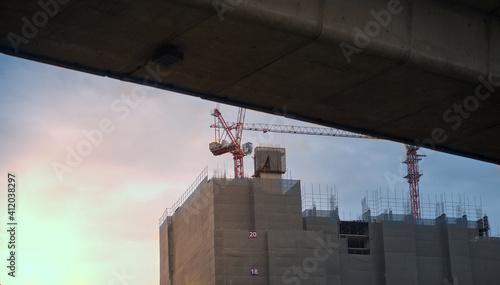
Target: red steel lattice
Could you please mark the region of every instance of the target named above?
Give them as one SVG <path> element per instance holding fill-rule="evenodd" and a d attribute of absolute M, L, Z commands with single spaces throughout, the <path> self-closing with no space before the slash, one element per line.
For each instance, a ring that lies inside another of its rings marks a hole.
<path fill-rule="evenodd" d="M 419 191 L 419 180 L 422 175 L 419 171 L 418 163 L 424 155 L 417 154 L 419 147 L 410 145 L 406 145 L 406 149 L 407 147 L 406 160 L 402 162 L 407 165 L 407 174 L 404 178 L 408 179 L 410 193 L 411 205 L 411 211 L 415 219 L 419 220 L 421 217 L 421 213 Z"/>

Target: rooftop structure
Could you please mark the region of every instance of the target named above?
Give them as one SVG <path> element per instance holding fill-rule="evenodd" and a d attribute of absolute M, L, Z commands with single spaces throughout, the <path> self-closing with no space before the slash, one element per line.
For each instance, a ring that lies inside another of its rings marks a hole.
<path fill-rule="evenodd" d="M 284 148 L 272 147 L 267 147 L 259 146 L 255 148 L 254 165 L 255 172 L 254 177 L 271 178 L 281 178 L 282 174 L 286 173 L 286 152 Z"/>
<path fill-rule="evenodd" d="M 316 193 L 312 207 L 308 204 L 311 199 L 302 195 L 299 180 L 261 178 L 231 179 L 209 178 L 205 170 L 179 204 L 167 211 L 160 221 L 160 285 L 199 284 L 458 284 L 496 284 L 500 277 L 500 239 L 488 236 L 486 226 L 477 222 L 470 223 L 463 217 L 451 219 L 440 216 L 427 223 L 424 215 L 419 221 L 410 214 L 383 213 L 371 216 L 378 208 L 365 201 L 372 208 L 356 221 L 343 221 L 339 220 L 336 193 L 328 188 L 325 194 Z"/>

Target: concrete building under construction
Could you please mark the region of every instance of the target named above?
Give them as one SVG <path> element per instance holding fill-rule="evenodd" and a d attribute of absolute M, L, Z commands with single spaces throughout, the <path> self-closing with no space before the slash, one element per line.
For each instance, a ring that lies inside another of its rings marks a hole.
<path fill-rule="evenodd" d="M 303 208 L 300 181 L 281 179 L 280 174 L 285 168 L 284 149 L 256 149 L 256 177 L 239 179 L 209 178 L 207 169 L 202 173 L 176 205 L 166 210 L 160 221 L 160 285 L 215 284 L 424 284 L 500 284 L 500 238 L 489 237 L 487 221 L 468 221 L 466 216 L 458 218 L 447 218 L 442 215 L 431 220 L 415 220 L 412 215 L 397 215 L 390 212 L 372 216 L 368 209 L 360 220 L 340 221 L 336 204 L 331 201 L 329 209 Z"/>

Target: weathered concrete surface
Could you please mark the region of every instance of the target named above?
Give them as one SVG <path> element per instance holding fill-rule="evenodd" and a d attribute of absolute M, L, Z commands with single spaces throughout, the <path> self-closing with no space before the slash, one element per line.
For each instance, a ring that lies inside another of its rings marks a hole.
<path fill-rule="evenodd" d="M 36 1 L 9 1 L 0 2 L 0 52 L 95 74 L 138 83 L 218 101 L 408 143 L 421 144 L 444 151 L 500 164 L 500 1 L 376 0 L 276 0 L 248 1 L 242 0 L 118 1 L 90 1 L 41 0 L 45 8 Z M 153 55 L 168 44 L 185 54 L 183 61 L 169 68 L 163 68 L 152 61 Z"/>
<path fill-rule="evenodd" d="M 500 279 L 500 238 L 479 237 L 479 230 L 464 223 L 449 224 L 444 220 L 437 220 L 434 225 L 416 224 L 412 218 L 402 221 L 390 221 L 377 218 L 379 222 L 339 221 L 338 211 L 331 211 L 328 217 L 310 216 L 302 217 L 300 180 L 259 179 L 214 179 L 204 180 L 182 206 L 160 226 L 160 285 L 196 284 L 205 285 L 255 284 L 270 285 L 293 284 L 313 285 L 352 284 L 390 285 L 411 284 L 417 285 L 440 284 L 497 284 Z M 258 274 L 252 275 L 251 269 L 258 269 Z M 365 240 L 362 245 L 354 242 L 361 239 Z"/>

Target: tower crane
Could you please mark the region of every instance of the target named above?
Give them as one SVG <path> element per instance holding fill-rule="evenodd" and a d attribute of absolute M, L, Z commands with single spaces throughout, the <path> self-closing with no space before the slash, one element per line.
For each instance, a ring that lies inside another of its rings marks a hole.
<path fill-rule="evenodd" d="M 419 220 L 421 217 L 420 209 L 419 186 L 419 179 L 423 174 L 419 172 L 418 162 L 421 158 L 426 156 L 424 155 L 417 154 L 419 147 L 411 145 L 406 145 L 407 152 L 406 159 L 403 163 L 407 164 L 407 174 L 404 178 L 408 179 L 410 193 L 411 205 L 411 210 L 413 214 L 415 219 Z"/>
<path fill-rule="evenodd" d="M 295 126 L 274 124 L 254 123 L 244 123 L 245 110 L 240 108 L 237 122 L 225 122 L 220 113 L 216 108 L 211 114 L 220 119 L 209 127 L 215 128 L 216 136 L 216 143 L 210 143 L 210 149 L 214 155 L 218 155 L 229 152 L 233 153 L 235 164 L 235 177 L 243 177 L 243 157 L 240 144 L 242 131 L 244 130 L 255 131 L 296 134 L 316 135 L 353 138 L 376 139 L 378 138 L 331 128 Z M 419 172 L 418 161 L 426 155 L 416 154 L 419 147 L 411 145 L 406 145 L 407 150 L 406 159 L 403 163 L 407 164 L 407 174 L 404 178 L 408 180 L 410 192 L 411 206 L 411 210 L 414 217 L 417 220 L 421 218 L 420 210 L 419 187 L 419 179 L 423 174 Z M 220 139 L 220 129 L 224 129 L 227 134 L 231 135 L 231 130 L 237 130 L 239 141 L 237 141 L 230 136 L 233 143 L 228 143 Z M 247 150 L 249 144 L 251 154 L 252 143 L 247 143 Z M 213 144 L 214 150 L 211 149 Z M 216 115 L 213 114 L 216 110 Z"/>
<path fill-rule="evenodd" d="M 235 178 L 244 178 L 244 172 L 243 157 L 251 153 L 252 151 L 252 143 L 247 143 L 242 146 L 241 142 L 244 120 L 246 112 L 245 108 L 239 108 L 237 122 L 228 124 L 223 117 L 220 111 L 217 109 L 212 110 L 211 114 L 214 118 L 214 124 L 211 126 L 215 128 L 215 141 L 209 144 L 209 148 L 213 155 L 218 156 L 227 153 L 231 153 L 233 156 L 234 164 Z M 225 140 L 229 138 L 229 141 Z"/>
<path fill-rule="evenodd" d="M 241 143 L 242 133 L 243 130 L 270 132 L 300 134 L 317 135 L 343 137 L 376 139 L 372 137 L 331 128 L 313 127 L 291 126 L 273 124 L 251 123 L 244 123 L 246 109 L 239 108 L 237 122 L 227 122 L 217 107 L 210 113 L 214 118 L 214 124 L 209 127 L 215 128 L 215 141 L 209 144 L 209 148 L 213 155 L 218 156 L 227 153 L 233 154 L 235 178 L 244 178 L 244 170 L 243 157 L 251 153 L 253 147 L 252 143 L 248 142 L 242 145 Z"/>

